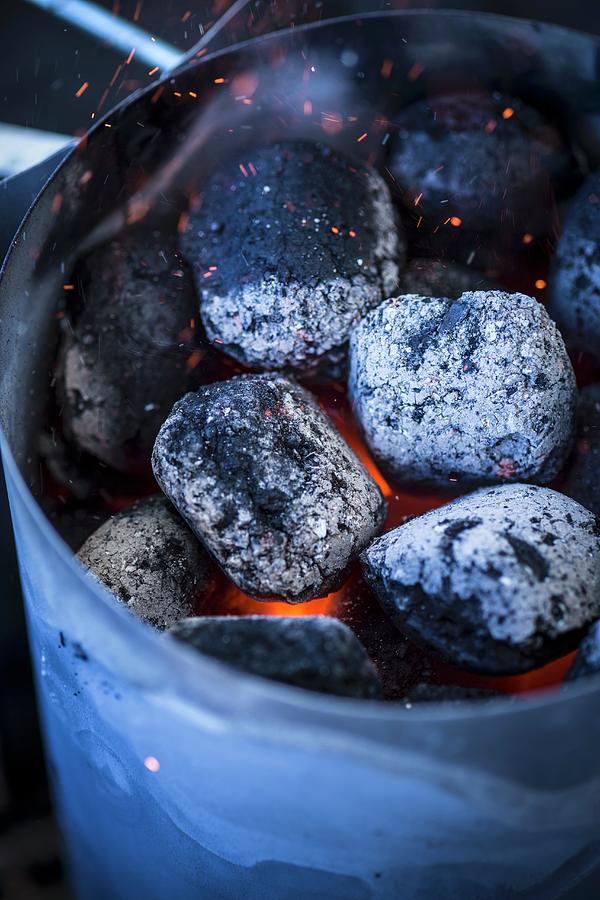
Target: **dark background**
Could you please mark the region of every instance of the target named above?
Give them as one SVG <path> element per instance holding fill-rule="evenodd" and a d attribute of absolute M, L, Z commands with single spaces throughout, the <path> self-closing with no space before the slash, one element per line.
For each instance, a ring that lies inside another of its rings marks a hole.
<path fill-rule="evenodd" d="M 63 880 L 58 837 L 50 813 L 26 642 L 14 550 L 3 481 L 0 474 L 0 898 L 14 900 L 29 898 L 64 898 L 69 896 Z M 124 62 L 123 52 L 60 21 L 23 0 L 0 0 L 0 122 L 74 135 L 85 132 L 117 67 Z M 283 25 L 297 9 L 297 20 L 302 21 L 302 10 L 309 6 L 312 18 L 338 10 L 343 13 L 361 9 L 435 7 L 481 10 L 543 20 L 598 33 L 600 29 L 600 6 L 592 0 L 491 0 L 458 0 L 448 3 L 425 2 L 363 3 L 350 0 L 326 3 L 283 0 L 278 4 L 251 4 L 259 15 L 273 15 Z M 122 18 L 136 21 L 139 26 L 182 50 L 190 49 L 229 2 L 221 0 L 214 3 L 185 0 L 98 0 L 99 4 Z M 135 57 L 115 82 L 104 101 L 104 111 L 138 87 L 150 82 L 149 66 Z M 35 187 L 27 185 L 17 202 L 14 187 L 6 191 L 0 183 L 0 217 L 6 237 L 24 209 Z M 90 84 L 80 99 L 74 95 L 85 80 Z M 0 226 L 0 257 L 4 254 Z"/>

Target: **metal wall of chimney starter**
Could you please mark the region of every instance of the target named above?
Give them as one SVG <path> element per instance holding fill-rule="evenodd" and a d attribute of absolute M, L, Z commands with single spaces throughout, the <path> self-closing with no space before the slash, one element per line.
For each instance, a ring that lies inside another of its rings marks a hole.
<path fill-rule="evenodd" d="M 17 580 L 8 515 L 2 486 L 0 493 L 0 671 L 0 857 L 4 858 L 4 886 L 0 870 L 0 897 L 37 896 L 67 896 L 58 865 L 56 835 L 48 823 L 31 830 L 31 817 L 44 816 L 48 807 Z M 123 55 L 30 6 L 25 0 L 2 0 L 0 34 L 0 120 L 69 134 L 85 128 L 117 66 Z M 181 18 L 193 4 L 190 0 L 143 0 L 138 23 L 185 50 L 197 40 L 204 22 L 210 20 L 208 4 L 203 16 L 196 12 L 183 26 Z M 445 6 L 485 9 L 552 20 L 591 31 L 600 31 L 600 23 L 591 3 L 551 3 L 535 2 L 451 3 Z M 5 192 L 0 184 L 0 205 L 6 238 L 11 218 L 16 222 L 18 204 L 27 205 L 36 189 L 34 180 L 22 188 L 18 202 L 11 191 L 8 209 Z M 108 97 L 106 108 L 148 79 L 146 67 L 132 61 L 128 82 Z M 597 884 L 593 870 L 570 896 L 588 900 Z M 121 0 L 121 15 L 133 18 L 138 0 Z M 76 89 L 87 79 L 91 85 L 82 98 L 75 98 Z M 111 10 L 113 0 L 101 0 L 101 5 Z M 345 11 L 361 4 L 339 3 Z"/>

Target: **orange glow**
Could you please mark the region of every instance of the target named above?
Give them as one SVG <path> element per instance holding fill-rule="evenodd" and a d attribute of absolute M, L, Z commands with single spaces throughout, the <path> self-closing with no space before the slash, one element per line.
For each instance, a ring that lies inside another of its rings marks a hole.
<path fill-rule="evenodd" d="M 532 243 L 534 239 L 533 235 L 529 233 L 525 233 L 522 238 L 522 242 L 524 245 L 528 245 Z"/>
<path fill-rule="evenodd" d="M 89 87 L 89 82 L 85 81 L 76 92 L 75 95 L 78 98 L 82 96 Z"/>
<path fill-rule="evenodd" d="M 346 590 L 345 585 L 338 591 L 324 597 L 301 603 L 294 604 L 281 601 L 265 601 L 253 599 L 244 593 L 232 583 L 227 582 L 222 591 L 217 591 L 218 599 L 208 601 L 208 609 L 205 605 L 199 610 L 199 614 L 208 615 L 213 614 L 229 616 L 244 615 L 290 616 L 323 615 L 334 616 L 339 603 L 344 598 Z"/>
<path fill-rule="evenodd" d="M 535 285 L 536 289 L 541 290 L 545 289 L 547 285 L 546 281 L 543 279 L 538 279 L 535 281 Z"/>
<path fill-rule="evenodd" d="M 453 227 L 460 227 L 462 223 L 462 219 L 457 216 L 453 216 L 449 219 L 450 223 Z"/>
<path fill-rule="evenodd" d="M 507 120 L 513 117 L 514 113 L 514 109 L 510 107 L 506 107 L 502 112 L 502 118 L 506 120 Z"/>

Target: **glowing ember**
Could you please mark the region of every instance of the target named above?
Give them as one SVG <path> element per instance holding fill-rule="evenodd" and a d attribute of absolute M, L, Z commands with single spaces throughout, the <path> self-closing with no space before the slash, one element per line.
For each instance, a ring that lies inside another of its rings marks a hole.
<path fill-rule="evenodd" d="M 147 756 L 144 760 L 144 765 L 147 770 L 152 773 L 157 773 L 160 769 L 160 762 L 156 757 L 152 756 Z"/>

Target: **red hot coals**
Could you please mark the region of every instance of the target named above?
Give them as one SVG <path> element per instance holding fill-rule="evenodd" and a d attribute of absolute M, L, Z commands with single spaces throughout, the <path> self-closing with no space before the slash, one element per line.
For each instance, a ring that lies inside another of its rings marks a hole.
<path fill-rule="evenodd" d="M 318 144 L 287 142 L 257 149 L 214 170 L 179 239 L 190 269 L 178 255 L 174 233 L 130 232 L 80 262 L 59 359 L 58 382 L 66 438 L 96 470 L 90 482 L 102 518 L 121 510 L 86 541 L 79 557 L 130 611 L 205 653 L 263 677 L 330 693 L 420 702 L 433 699 L 488 698 L 496 691 L 520 690 L 560 680 L 569 663 L 562 659 L 599 615 L 600 550 L 595 515 L 565 495 L 538 486 L 551 481 L 591 506 L 593 473 L 584 466 L 582 435 L 570 470 L 576 400 L 574 374 L 558 329 L 528 291 L 547 271 L 510 276 L 522 293 L 507 293 L 501 268 L 492 280 L 453 259 L 405 258 L 405 241 L 383 176 Z M 456 207 L 445 211 L 453 232 L 481 231 L 494 251 L 499 207 L 545 214 L 546 187 L 559 183 L 567 155 L 554 127 L 517 100 L 498 97 L 481 100 L 446 98 L 405 111 L 392 159 L 397 182 L 410 186 L 415 173 L 425 173 L 434 189 L 418 198 L 425 216 L 439 189 Z M 123 510 L 128 493 L 152 494 L 158 485 L 164 494 Z M 349 345 L 352 408 L 346 394 L 344 367 Z M 69 503 L 84 502 L 83 477 Z M 338 617 L 345 625 L 313 617 L 321 612 Z M 375 594 L 358 574 L 361 553 L 365 572 Z M 427 119 L 430 107 L 441 110 L 435 126 Z M 211 340 L 198 346 L 200 322 Z M 125 475 L 142 469 L 146 481 Z"/>

